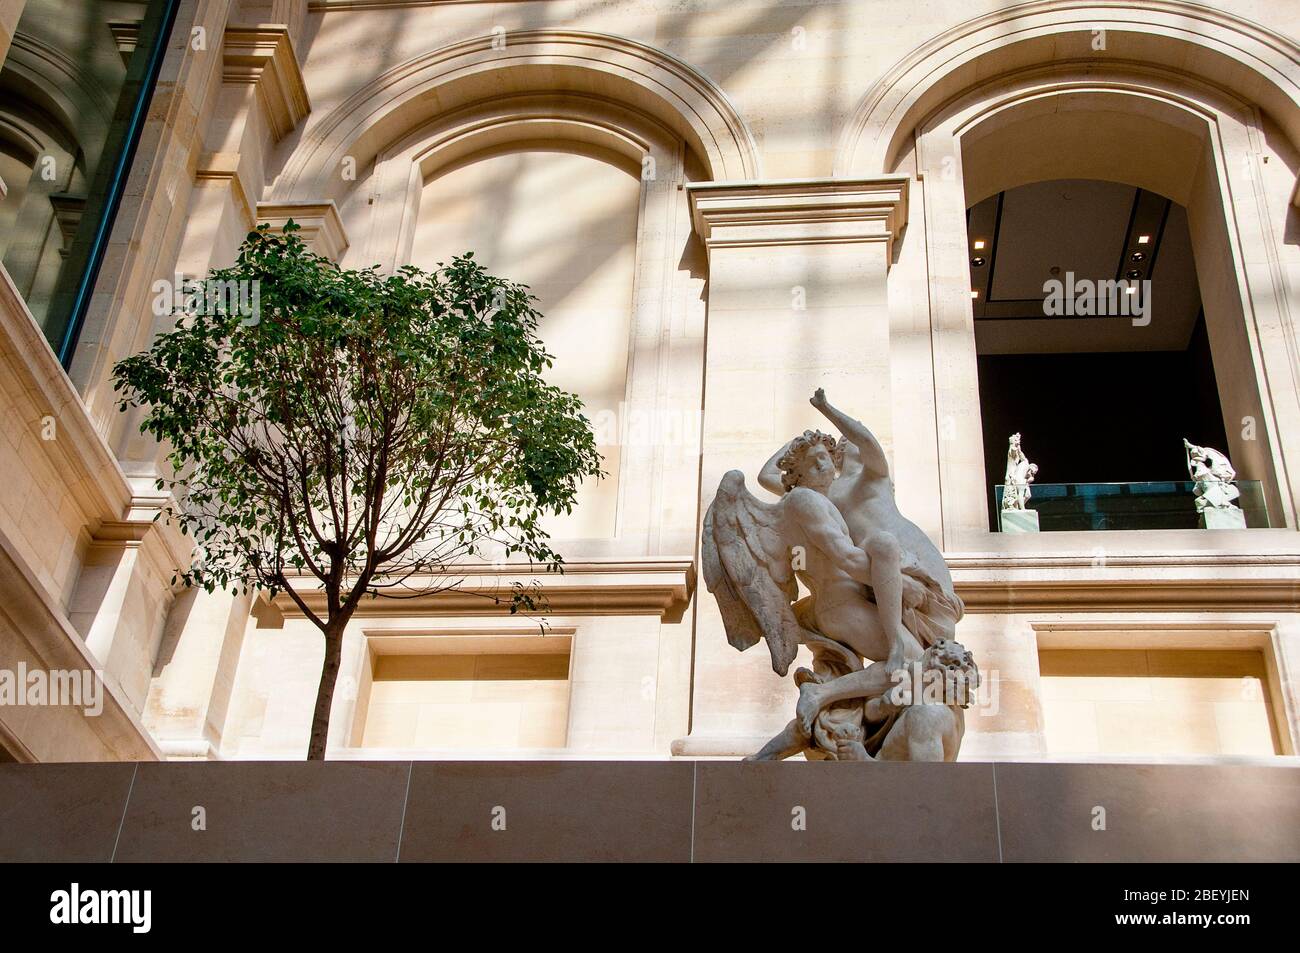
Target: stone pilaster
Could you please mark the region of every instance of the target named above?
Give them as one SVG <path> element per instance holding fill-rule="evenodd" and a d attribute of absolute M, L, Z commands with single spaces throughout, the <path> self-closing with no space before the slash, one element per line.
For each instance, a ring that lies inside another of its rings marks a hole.
<path fill-rule="evenodd" d="M 695 229 L 707 248 L 709 260 L 705 406 L 701 468 L 702 512 L 711 502 L 722 475 L 730 469 L 742 469 L 754 494 L 772 500 L 754 481 L 764 461 L 789 438 L 808 428 L 831 429 L 807 401 L 817 387 L 824 387 L 833 403 L 870 426 L 889 453 L 892 446 L 889 334 L 886 282 L 893 244 L 906 217 L 907 177 L 688 184 Z M 776 677 L 763 645 L 739 655 L 728 643 L 713 597 L 701 591 L 697 610 L 691 735 L 673 744 L 676 754 L 740 754 L 752 752 L 791 717 L 795 695 L 791 680 Z"/>
<path fill-rule="evenodd" d="M 177 271 L 189 277 L 205 275 L 209 269 L 227 264 L 244 235 L 257 221 L 256 197 L 261 195 L 267 178 L 266 155 L 306 117 L 311 107 L 287 25 L 263 24 L 254 26 L 228 25 L 223 38 L 221 84 L 215 112 L 204 139 L 205 149 L 198 160 L 190 209 L 190 221 L 177 263 Z"/>
<path fill-rule="evenodd" d="M 293 39 L 300 30 L 305 4 L 300 0 L 277 0 L 265 3 L 244 3 L 238 7 L 237 16 L 289 15 L 289 22 L 226 25 L 222 48 L 221 81 L 213 116 L 206 130 L 190 202 L 190 215 L 175 271 L 186 277 L 200 276 L 231 261 L 242 238 L 263 217 L 256 201 L 267 181 L 266 159 L 275 146 L 301 123 L 311 109 Z M 188 592 L 179 596 L 159 640 L 158 662 L 145 707 L 145 721 L 170 759 L 217 758 L 228 702 L 249 612 L 249 598 L 226 593 Z M 294 218 L 314 230 L 309 240 L 332 258 L 347 245 L 335 208 L 317 205 Z M 159 449 L 146 437 L 135 437 L 126 456 L 151 466 Z"/>

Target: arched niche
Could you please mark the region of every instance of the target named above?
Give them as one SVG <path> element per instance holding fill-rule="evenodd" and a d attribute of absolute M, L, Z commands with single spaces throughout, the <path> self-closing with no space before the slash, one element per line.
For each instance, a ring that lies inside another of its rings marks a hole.
<path fill-rule="evenodd" d="M 697 475 L 703 339 L 702 254 L 692 236 L 683 182 L 704 175 L 704 163 L 675 129 L 640 110 L 598 95 L 547 91 L 492 98 L 440 113 L 383 145 L 339 200 L 339 211 L 350 240 L 343 265 L 394 269 L 408 263 L 430 268 L 454 254 L 472 250 L 493 273 L 530 284 L 540 300 L 542 338 L 556 355 L 552 381 L 583 396 L 605 458 L 606 480 L 585 487 L 574 517 L 556 521 L 552 533 L 568 556 L 644 556 L 660 551 L 689 552 L 693 545 L 694 512 L 660 504 L 663 499 L 692 499 Z"/>

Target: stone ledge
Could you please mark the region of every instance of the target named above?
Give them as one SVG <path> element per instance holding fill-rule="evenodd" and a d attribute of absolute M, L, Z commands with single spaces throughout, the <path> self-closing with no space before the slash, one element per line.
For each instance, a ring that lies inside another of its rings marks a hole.
<path fill-rule="evenodd" d="M 1061 610 L 1126 610 L 1149 609 L 1180 610 L 1294 611 L 1300 608 L 1300 553 L 1192 553 L 1104 556 L 979 554 L 946 556 L 957 591 L 970 611 Z"/>
<path fill-rule="evenodd" d="M 517 582 L 526 585 L 539 581 L 551 615 L 621 615 L 648 614 L 673 619 L 684 609 L 695 588 L 695 562 L 689 558 L 605 561 L 601 562 L 566 562 L 563 574 L 531 572 L 527 566 L 516 564 L 450 566 L 446 575 L 465 577 L 464 586 L 430 595 L 403 596 L 399 599 L 362 599 L 357 611 L 357 618 L 399 615 L 418 615 L 426 617 L 505 614 L 509 605 L 493 603 L 493 594 L 509 599 L 510 587 Z M 280 592 L 272 602 L 273 607 L 288 617 L 301 614 L 289 596 Z M 316 588 L 300 594 L 313 612 L 324 609 L 324 592 Z"/>
<path fill-rule="evenodd" d="M 55 460 L 55 471 L 67 474 L 66 485 L 85 513 L 102 518 L 120 518 L 127 512 L 132 498 L 131 487 L 116 458 L 92 423 L 86 406 L 52 351 L 5 268 L 0 264 L 0 366 L 6 365 L 16 387 L 24 392 L 32 407 L 34 421 L 48 415 L 54 418 L 59 439 L 43 442 Z"/>
<path fill-rule="evenodd" d="M 0 591 L 6 596 L 0 609 L 0 624 L 7 620 L 13 629 L 8 639 L 0 639 L 0 667 L 10 667 L 29 656 L 47 671 L 94 671 L 103 695 L 103 712 L 96 717 L 86 717 L 79 712 L 54 706 L 41 712 L 39 717 L 11 725 L 13 709 L 0 708 L 0 730 L 6 737 L 21 744 L 25 755 L 37 760 L 61 760 L 50 748 L 70 732 L 84 730 L 98 737 L 100 760 L 161 759 L 162 753 L 143 726 L 125 695 L 112 679 L 103 679 L 99 664 L 47 592 L 0 533 Z M 83 741 L 74 746 L 83 761 L 91 747 Z M 49 718 L 63 716 L 61 727 L 51 735 Z M 34 724 L 40 728 L 39 740 L 31 729 Z"/>

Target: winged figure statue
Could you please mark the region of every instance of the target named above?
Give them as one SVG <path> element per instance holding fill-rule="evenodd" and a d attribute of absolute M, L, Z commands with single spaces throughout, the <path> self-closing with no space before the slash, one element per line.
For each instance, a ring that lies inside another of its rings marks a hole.
<path fill-rule="evenodd" d="M 819 431 L 805 431 L 774 453 L 759 475 L 759 484 L 780 498 L 771 504 L 751 495 L 739 470 L 726 473 L 703 523 L 702 556 L 704 582 L 718 602 L 730 644 L 743 651 L 765 640 L 775 673 L 786 676 L 801 644 L 810 648 L 814 666 L 794 673 L 801 692 L 794 720 L 752 758 L 778 760 L 804 751 L 807 757 L 838 760 L 903 759 L 954 760 L 964 728 L 962 709 L 971 703 L 979 675 L 972 657 L 953 637 L 964 608 L 942 556 L 927 536 L 897 510 L 887 459 L 879 442 L 864 425 L 830 405 L 819 388 L 810 401 L 843 435 L 840 440 Z M 909 666 L 914 676 L 941 682 L 951 688 L 935 702 L 906 681 Z M 800 599 L 800 582 L 809 594 Z"/>

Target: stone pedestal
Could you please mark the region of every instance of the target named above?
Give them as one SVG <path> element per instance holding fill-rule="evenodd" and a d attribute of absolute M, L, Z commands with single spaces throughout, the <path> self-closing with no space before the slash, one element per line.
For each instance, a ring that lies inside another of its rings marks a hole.
<path fill-rule="evenodd" d="M 1040 531 L 1039 522 L 1039 515 L 1037 511 L 1029 510 L 1000 510 L 1000 530 L 1004 533 L 1036 533 Z"/>
<path fill-rule="evenodd" d="M 1201 512 L 1199 522 L 1202 529 L 1246 529 L 1247 525 L 1244 511 L 1238 508 L 1220 508 L 1208 507 Z"/>

